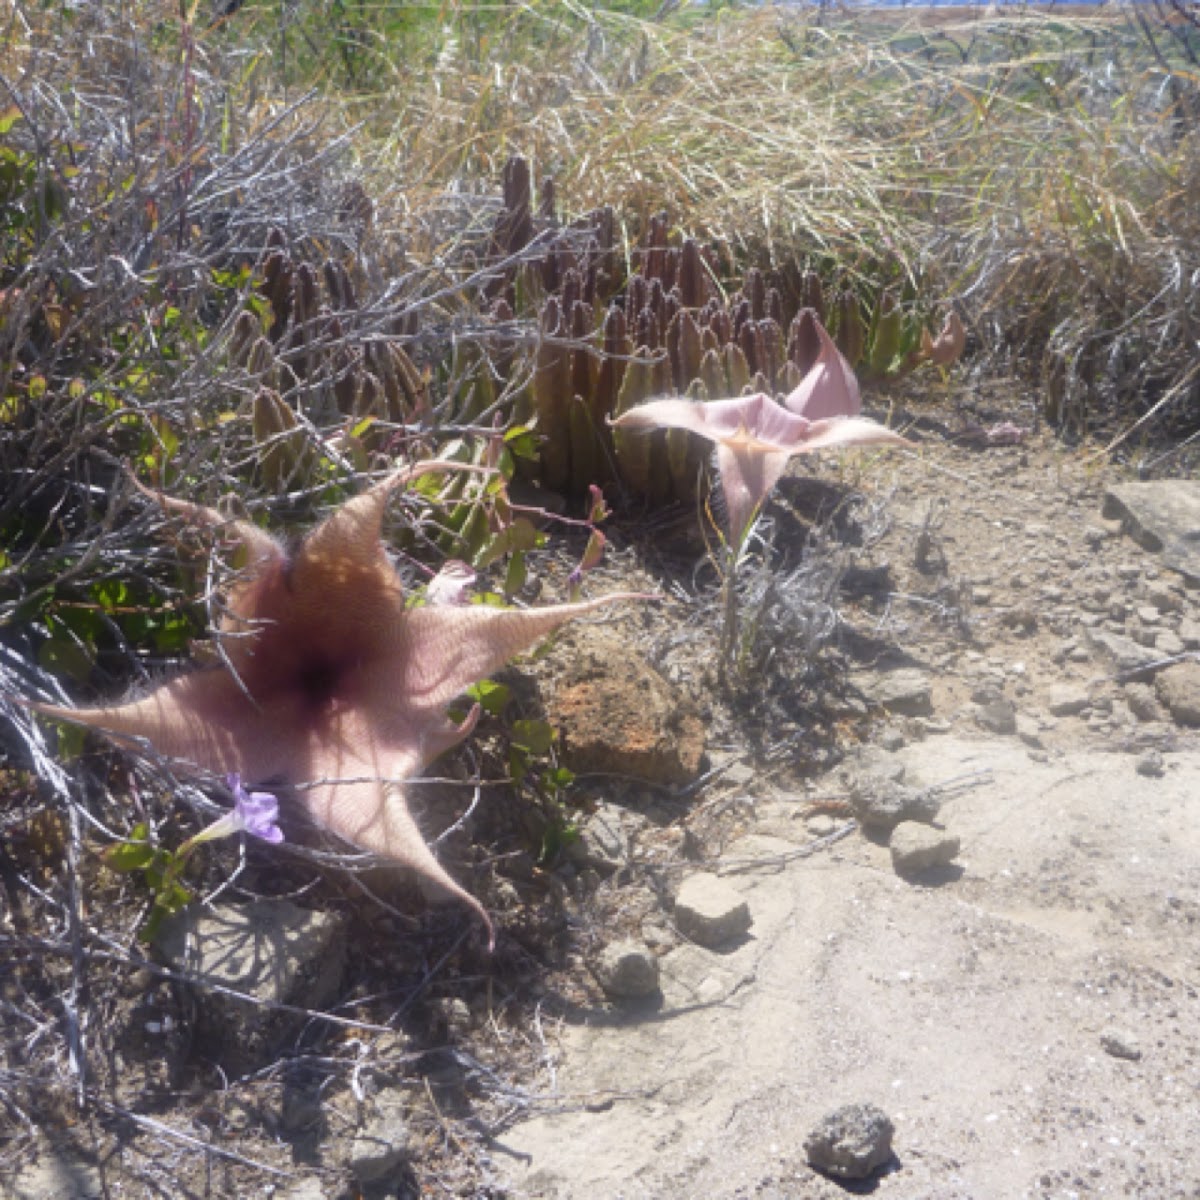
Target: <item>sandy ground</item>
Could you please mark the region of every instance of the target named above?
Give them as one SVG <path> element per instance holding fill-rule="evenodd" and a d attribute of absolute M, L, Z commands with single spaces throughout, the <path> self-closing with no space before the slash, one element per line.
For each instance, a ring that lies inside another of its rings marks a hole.
<path fill-rule="evenodd" d="M 855 836 L 812 858 L 729 875 L 754 913 L 753 936 L 725 955 L 685 945 L 666 958 L 661 1008 L 563 1029 L 558 1086 L 569 1110 L 572 1099 L 588 1106 L 524 1122 L 503 1139 L 513 1189 L 528 1197 L 826 1197 L 844 1190 L 808 1169 L 802 1149 L 805 1134 L 826 1111 L 844 1102 L 872 1100 L 896 1121 L 895 1162 L 877 1184 L 878 1194 L 899 1197 L 1200 1196 L 1200 1001 L 1200 755 L 1169 754 L 1162 779 L 1137 775 L 1133 756 L 1090 751 L 1039 764 L 1019 744 L 943 736 L 902 750 L 910 778 L 930 785 L 980 769 L 984 781 L 945 802 L 942 821 L 963 839 L 962 865 L 931 884 L 915 885 L 896 877 L 886 848 Z M 729 854 L 764 858 L 787 848 L 788 801 L 761 804 L 762 825 Z"/>

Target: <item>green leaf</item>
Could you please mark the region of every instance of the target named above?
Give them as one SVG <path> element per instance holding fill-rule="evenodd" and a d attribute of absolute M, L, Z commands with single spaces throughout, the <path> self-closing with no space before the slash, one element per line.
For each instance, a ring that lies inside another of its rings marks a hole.
<path fill-rule="evenodd" d="M 506 685 L 490 680 L 484 680 L 467 689 L 467 695 L 474 701 L 486 712 L 495 717 L 500 717 L 507 705 L 510 697 L 510 688 Z"/>
<path fill-rule="evenodd" d="M 521 425 L 515 425 L 505 432 L 504 439 L 505 446 L 515 457 L 535 462 L 538 458 L 538 440 L 536 434 L 529 426 Z"/>
<path fill-rule="evenodd" d="M 146 869 L 154 859 L 157 850 L 145 840 L 133 840 L 113 845 L 105 849 L 102 856 L 104 862 L 112 870 L 127 873 Z"/>
<path fill-rule="evenodd" d="M 556 730 L 548 722 L 537 720 L 518 720 L 513 723 L 513 743 L 535 755 L 543 755 L 549 752 L 557 735 Z"/>
<path fill-rule="evenodd" d="M 129 602 L 129 589 L 124 582 L 114 579 L 108 579 L 93 584 L 91 588 L 91 594 L 105 612 L 112 613 Z"/>
<path fill-rule="evenodd" d="M 532 550 L 544 544 L 545 538 L 526 517 L 519 517 L 486 544 L 471 564 L 479 571 L 497 561 L 505 554 Z"/>
<path fill-rule="evenodd" d="M 64 723 L 58 723 L 57 750 L 58 757 L 65 762 L 71 762 L 79 758 L 83 751 L 87 732 L 83 726 Z"/>
<path fill-rule="evenodd" d="M 510 559 L 506 573 L 503 590 L 506 597 L 515 596 L 524 587 L 527 577 L 526 555 L 522 550 L 513 553 Z"/>
<path fill-rule="evenodd" d="M 86 649 L 73 637 L 64 633 L 44 643 L 38 651 L 38 660 L 41 667 L 55 675 L 64 675 L 78 682 L 86 682 L 90 676 L 92 668 L 92 661 Z"/>

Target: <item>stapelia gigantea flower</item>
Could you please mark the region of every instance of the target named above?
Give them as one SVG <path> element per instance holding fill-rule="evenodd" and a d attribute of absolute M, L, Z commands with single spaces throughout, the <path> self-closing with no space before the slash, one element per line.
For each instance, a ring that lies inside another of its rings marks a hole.
<path fill-rule="evenodd" d="M 739 547 L 745 538 L 760 507 L 781 476 L 791 456 L 829 448 L 872 443 L 909 445 L 903 437 L 867 418 L 846 417 L 812 420 L 788 410 L 763 393 L 733 399 L 706 402 L 675 399 L 652 401 L 627 411 L 612 424 L 631 429 L 678 428 L 690 431 L 716 443 L 717 465 L 728 511 L 732 546 Z"/>
<path fill-rule="evenodd" d="M 861 394 L 854 371 L 820 321 L 813 317 L 812 324 L 815 328 L 820 346 L 819 355 L 800 383 L 783 401 L 787 409 L 812 421 L 840 418 L 856 417 L 861 411 Z"/>
<path fill-rule="evenodd" d="M 126 742 L 144 739 L 160 754 L 213 772 L 295 787 L 295 795 L 318 823 L 355 845 L 404 865 L 423 883 L 470 906 L 492 933 L 491 921 L 481 904 L 446 873 L 423 839 L 398 785 L 470 733 L 479 714 L 477 705 L 460 725 L 448 719 L 444 708 L 467 688 L 566 621 L 626 595 L 526 610 L 450 604 L 406 609 L 402 587 L 381 542 L 382 521 L 389 494 L 419 473 L 455 469 L 455 464 L 428 462 L 395 473 L 336 510 L 291 552 L 248 521 L 228 521 L 213 509 L 158 496 L 165 508 L 196 525 L 217 529 L 241 546 L 247 565 L 230 589 L 217 631 L 223 663 L 184 675 L 125 705 L 81 709 L 35 704 L 43 714 L 92 726 Z"/>

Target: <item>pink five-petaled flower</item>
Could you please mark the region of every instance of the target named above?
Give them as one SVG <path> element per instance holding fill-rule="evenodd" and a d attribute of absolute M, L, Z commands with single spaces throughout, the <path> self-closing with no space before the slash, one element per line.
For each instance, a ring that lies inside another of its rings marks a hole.
<path fill-rule="evenodd" d="M 629 410 L 612 424 L 631 429 L 676 428 L 687 430 L 716 443 L 717 464 L 727 507 L 732 548 L 740 548 L 760 507 L 781 476 L 791 456 L 828 448 L 873 443 L 909 445 L 903 437 L 867 418 L 843 417 L 812 420 L 785 409 L 763 393 L 733 399 L 706 402 L 677 399 L 656 400 Z"/>
<path fill-rule="evenodd" d="M 406 609 L 403 590 L 380 539 L 387 498 L 397 487 L 421 473 L 457 469 L 453 463 L 425 462 L 395 473 L 336 510 L 290 552 L 249 521 L 228 521 L 215 510 L 155 495 L 164 507 L 195 524 L 217 529 L 241 547 L 247 564 L 230 586 L 217 632 L 223 664 L 194 671 L 123 705 L 78 710 L 42 704 L 32 706 L 50 716 L 90 725 L 126 742 L 144 740 L 162 755 L 212 771 L 233 771 L 241 779 L 294 785 L 297 798 L 317 822 L 352 843 L 405 865 L 424 883 L 469 905 L 493 935 L 491 920 L 481 904 L 445 871 L 426 844 L 398 786 L 471 732 L 479 713 L 477 705 L 460 725 L 448 719 L 444 707 L 519 652 L 565 622 L 625 595 L 529 610 L 436 604 Z"/>

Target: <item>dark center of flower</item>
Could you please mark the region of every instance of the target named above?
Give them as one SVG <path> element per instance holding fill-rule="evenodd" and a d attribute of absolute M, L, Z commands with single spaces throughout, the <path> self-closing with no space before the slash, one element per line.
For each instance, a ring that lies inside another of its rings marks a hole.
<path fill-rule="evenodd" d="M 299 668 L 295 685 L 313 709 L 324 707 L 333 698 L 342 673 L 333 662 L 321 657 L 314 657 L 304 661 Z"/>

